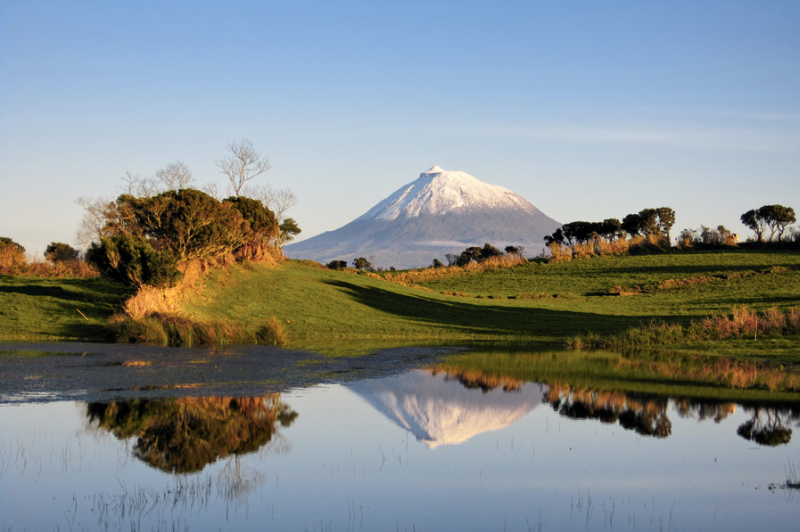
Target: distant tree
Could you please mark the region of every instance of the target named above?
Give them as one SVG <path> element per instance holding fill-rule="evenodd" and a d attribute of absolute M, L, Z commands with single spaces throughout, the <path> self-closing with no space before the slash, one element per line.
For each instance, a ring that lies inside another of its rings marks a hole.
<path fill-rule="evenodd" d="M 671 242 L 670 232 L 675 222 L 675 214 L 674 210 L 668 207 L 661 207 L 655 210 L 658 220 L 658 226 L 668 243 Z"/>
<path fill-rule="evenodd" d="M 44 253 L 45 258 L 54 263 L 78 259 L 79 252 L 71 246 L 65 243 L 57 242 L 53 242 L 48 245 Z"/>
<path fill-rule="evenodd" d="M 216 164 L 221 170 L 222 173 L 228 177 L 231 193 L 236 196 L 240 196 L 243 188 L 247 182 L 264 173 L 271 168 L 268 159 L 257 152 L 250 141 L 246 139 L 239 142 L 233 142 L 228 145 L 229 155 L 218 160 Z"/>
<path fill-rule="evenodd" d="M 642 227 L 642 223 L 641 218 L 638 213 L 632 213 L 625 216 L 621 222 L 621 227 L 626 233 L 632 237 L 638 235 L 641 231 Z"/>
<path fill-rule="evenodd" d="M 354 268 L 359 269 L 357 270 L 370 269 L 371 265 L 367 258 L 364 257 L 360 257 L 353 260 L 353 264 Z"/>
<path fill-rule="evenodd" d="M 431 268 L 437 269 L 440 268 L 444 268 L 445 266 L 438 258 L 434 258 L 432 264 L 431 263 Z"/>
<path fill-rule="evenodd" d="M 490 244 L 486 242 L 481 251 L 481 261 L 492 257 L 502 256 L 503 252 L 498 249 Z"/>
<path fill-rule="evenodd" d="M 458 264 L 459 255 L 454 254 L 450 253 L 445 253 L 445 257 L 448 262 L 448 266 L 453 266 Z"/>
<path fill-rule="evenodd" d="M 600 226 L 597 232 L 599 235 L 605 238 L 610 241 L 614 240 L 618 237 L 620 232 L 622 229 L 622 222 L 615 218 L 609 218 L 601 222 Z"/>
<path fill-rule="evenodd" d="M 762 207 L 760 210 L 764 219 L 771 232 L 770 237 L 770 242 L 773 241 L 776 231 L 778 234 L 778 241 L 783 240 L 783 236 L 787 227 L 796 222 L 796 216 L 793 208 L 775 204 Z"/>
<path fill-rule="evenodd" d="M 340 270 L 345 269 L 347 266 L 347 262 L 342 260 L 333 260 L 326 264 L 327 269 Z"/>
<path fill-rule="evenodd" d="M 564 244 L 566 240 L 565 236 L 564 236 L 562 228 L 559 228 L 552 234 L 544 237 L 545 244 L 548 246 L 552 244 Z"/>
<path fill-rule="evenodd" d="M 279 225 L 280 233 L 278 241 L 279 243 L 278 247 L 282 249 L 284 244 L 294 239 L 295 236 L 301 233 L 301 230 L 293 218 L 287 218 Z"/>
<path fill-rule="evenodd" d="M 740 219 L 743 224 L 755 232 L 757 241 L 759 242 L 763 242 L 763 235 L 767 228 L 767 220 L 763 217 L 762 208 L 758 209 L 752 209 L 742 214 Z"/>

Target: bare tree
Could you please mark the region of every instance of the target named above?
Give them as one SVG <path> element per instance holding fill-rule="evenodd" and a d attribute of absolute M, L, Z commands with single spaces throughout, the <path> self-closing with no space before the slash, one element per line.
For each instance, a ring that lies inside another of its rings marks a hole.
<path fill-rule="evenodd" d="M 274 189 L 268 184 L 252 187 L 245 187 L 242 192 L 243 195 L 261 201 L 263 205 L 274 213 L 278 221 L 282 221 L 287 211 L 297 203 L 297 199 L 293 192 L 289 189 Z"/>
<path fill-rule="evenodd" d="M 123 184 L 122 189 L 124 194 L 140 197 L 153 197 L 161 192 L 155 178 L 142 177 L 137 174 L 131 174 L 127 170 L 122 178 Z"/>
<path fill-rule="evenodd" d="M 79 248 L 85 249 L 93 242 L 99 242 L 102 232 L 107 220 L 106 211 L 113 202 L 113 200 L 107 197 L 89 198 L 85 197 L 81 197 L 76 200 L 76 203 L 84 208 L 85 212 L 83 217 L 79 225 L 76 237 L 76 243 Z"/>
<path fill-rule="evenodd" d="M 162 190 L 178 190 L 187 188 L 193 183 L 193 178 L 190 170 L 181 160 L 167 165 L 155 173 L 156 180 L 160 182 Z"/>
<path fill-rule="evenodd" d="M 271 168 L 268 159 L 255 150 L 252 143 L 246 139 L 239 142 L 234 142 L 228 145 L 229 155 L 217 161 L 216 164 L 221 170 L 221 172 L 229 178 L 230 182 L 229 186 L 232 193 L 239 197 L 243 188 L 247 182 L 270 169 Z"/>

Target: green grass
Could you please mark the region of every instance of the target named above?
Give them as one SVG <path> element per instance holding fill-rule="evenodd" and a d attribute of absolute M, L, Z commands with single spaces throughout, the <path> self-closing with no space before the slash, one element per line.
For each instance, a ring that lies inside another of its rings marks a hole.
<path fill-rule="evenodd" d="M 687 325 L 713 313 L 729 313 L 733 305 L 745 304 L 760 310 L 776 305 L 783 309 L 800 304 L 800 270 L 771 273 L 774 267 L 793 268 L 800 265 L 800 252 L 761 249 L 673 253 L 645 256 L 600 257 L 557 264 L 531 263 L 508 269 L 417 282 L 432 291 L 403 286 L 370 276 L 324 269 L 313 263 L 293 260 L 274 268 L 248 262 L 212 271 L 204 281 L 204 288 L 184 302 L 188 318 L 200 322 L 231 322 L 254 330 L 273 315 L 287 328 L 289 345 L 323 351 L 358 353 L 370 350 L 352 347 L 354 339 L 367 346 L 451 344 L 482 340 L 525 342 L 533 349 L 562 349 L 570 337 L 587 333 L 615 334 L 656 319 Z M 0 339 L 105 339 L 104 322 L 121 303 L 125 291 L 100 279 L 49 279 L 0 277 Z M 744 339 L 669 347 L 700 353 L 719 353 L 731 356 L 780 359 L 785 362 L 800 361 L 800 339 L 795 337 Z M 665 280 L 712 276 L 713 281 L 666 290 L 650 290 L 635 296 L 605 296 L 614 286 L 653 286 Z M 543 293 L 558 297 L 511 299 L 514 295 Z M 459 292 L 483 298 L 443 295 L 441 291 Z M 726 278 L 740 272 L 760 272 L 735 279 Z"/>
<path fill-rule="evenodd" d="M 115 312 L 119 312 L 123 302 L 131 293 L 119 285 L 97 278 L 44 278 L 28 276 L 21 277 L 0 275 L 0 341 L 26 341 L 79 340 L 102 341 L 108 339 L 107 320 Z"/>

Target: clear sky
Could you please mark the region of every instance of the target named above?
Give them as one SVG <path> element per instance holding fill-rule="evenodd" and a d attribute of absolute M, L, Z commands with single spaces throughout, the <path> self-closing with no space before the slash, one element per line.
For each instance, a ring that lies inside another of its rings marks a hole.
<path fill-rule="evenodd" d="M 82 211 L 75 201 L 79 196 L 117 195 L 125 171 L 145 176 L 178 159 L 188 164 L 199 184 L 222 179 L 215 164 L 229 142 L 247 138 L 270 159 L 273 167 L 262 181 L 294 191 L 300 201 L 290 213 L 309 237 L 344 225 L 435 164 L 513 189 L 559 222 L 619 217 L 648 207 L 669 206 L 677 211 L 676 229 L 722 224 L 744 234 L 739 215 L 748 209 L 777 202 L 800 210 L 800 8 L 799 1 L 471 1 L 202 1 L 0 0 L 0 236 L 8 236 L 39 254 L 50 241 L 73 242 Z"/>

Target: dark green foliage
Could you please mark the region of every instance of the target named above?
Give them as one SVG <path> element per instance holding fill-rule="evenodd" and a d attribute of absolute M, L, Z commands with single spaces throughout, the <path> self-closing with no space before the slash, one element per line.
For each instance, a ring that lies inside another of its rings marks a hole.
<path fill-rule="evenodd" d="M 295 236 L 301 233 L 301 230 L 293 218 L 287 218 L 279 225 L 280 235 L 279 239 L 280 245 L 282 245 L 294 239 Z"/>
<path fill-rule="evenodd" d="M 239 197 L 230 197 L 223 201 L 223 204 L 229 204 L 242 215 L 243 219 L 248 222 L 254 239 L 265 239 L 273 236 L 278 226 L 274 213 L 270 210 L 264 207 L 261 201 L 241 196 Z"/>
<path fill-rule="evenodd" d="M 372 267 L 372 266 L 368 259 L 367 259 L 363 257 L 360 257 L 353 260 L 353 267 L 360 270 L 364 269 L 368 269 Z"/>
<path fill-rule="evenodd" d="M 434 268 L 444 268 L 445 266 L 438 258 L 434 258 L 431 267 Z"/>
<path fill-rule="evenodd" d="M 78 259 L 79 252 L 68 244 L 59 242 L 53 242 L 47 246 L 44 254 L 46 259 L 52 262 L 61 262 Z"/>
<path fill-rule="evenodd" d="M 450 254 L 446 255 L 446 257 L 451 265 L 465 266 L 471 262 L 481 262 L 489 258 L 503 255 L 503 252 L 486 242 L 483 248 L 475 246 L 466 249 L 457 257 Z"/>
<path fill-rule="evenodd" d="M 776 446 L 790 443 L 792 429 L 781 426 L 779 417 L 776 422 L 764 424 L 756 417 L 756 419 L 750 420 L 742 424 L 737 430 L 738 435 L 750 441 L 754 441 L 760 445 L 769 446 Z"/>
<path fill-rule="evenodd" d="M 167 252 L 156 251 L 146 238 L 124 234 L 102 238 L 99 244 L 93 243 L 87 251 L 86 255 L 87 261 L 94 266 L 105 276 L 128 285 L 139 287 L 146 285 L 161 287 L 173 286 L 182 276 L 177 267 L 177 261 Z"/>
<path fill-rule="evenodd" d="M 141 198 L 125 195 L 119 197 L 107 217 L 107 223 L 103 231 L 106 236 L 117 235 L 130 235 L 147 238 L 153 247 L 160 251 L 167 251 L 180 262 L 192 259 L 209 259 L 234 253 L 245 245 L 265 244 L 266 240 L 277 235 L 277 225 L 273 214 L 258 201 L 247 198 L 231 198 L 221 202 L 200 191 L 192 189 L 184 189 L 177 191 L 168 191 L 153 197 Z"/>
<path fill-rule="evenodd" d="M 774 205 L 765 205 L 757 209 L 752 209 L 742 214 L 740 218 L 743 224 L 755 232 L 757 241 L 763 243 L 765 230 L 770 229 L 770 236 L 769 241 L 772 242 L 777 232 L 779 242 L 783 240 L 784 234 L 788 226 L 796 222 L 796 215 L 793 208 L 776 204 Z"/>
<path fill-rule="evenodd" d="M 330 262 L 325 266 L 329 269 L 336 270 L 341 270 L 346 268 L 347 266 L 347 262 L 342 260 L 334 260 Z"/>

